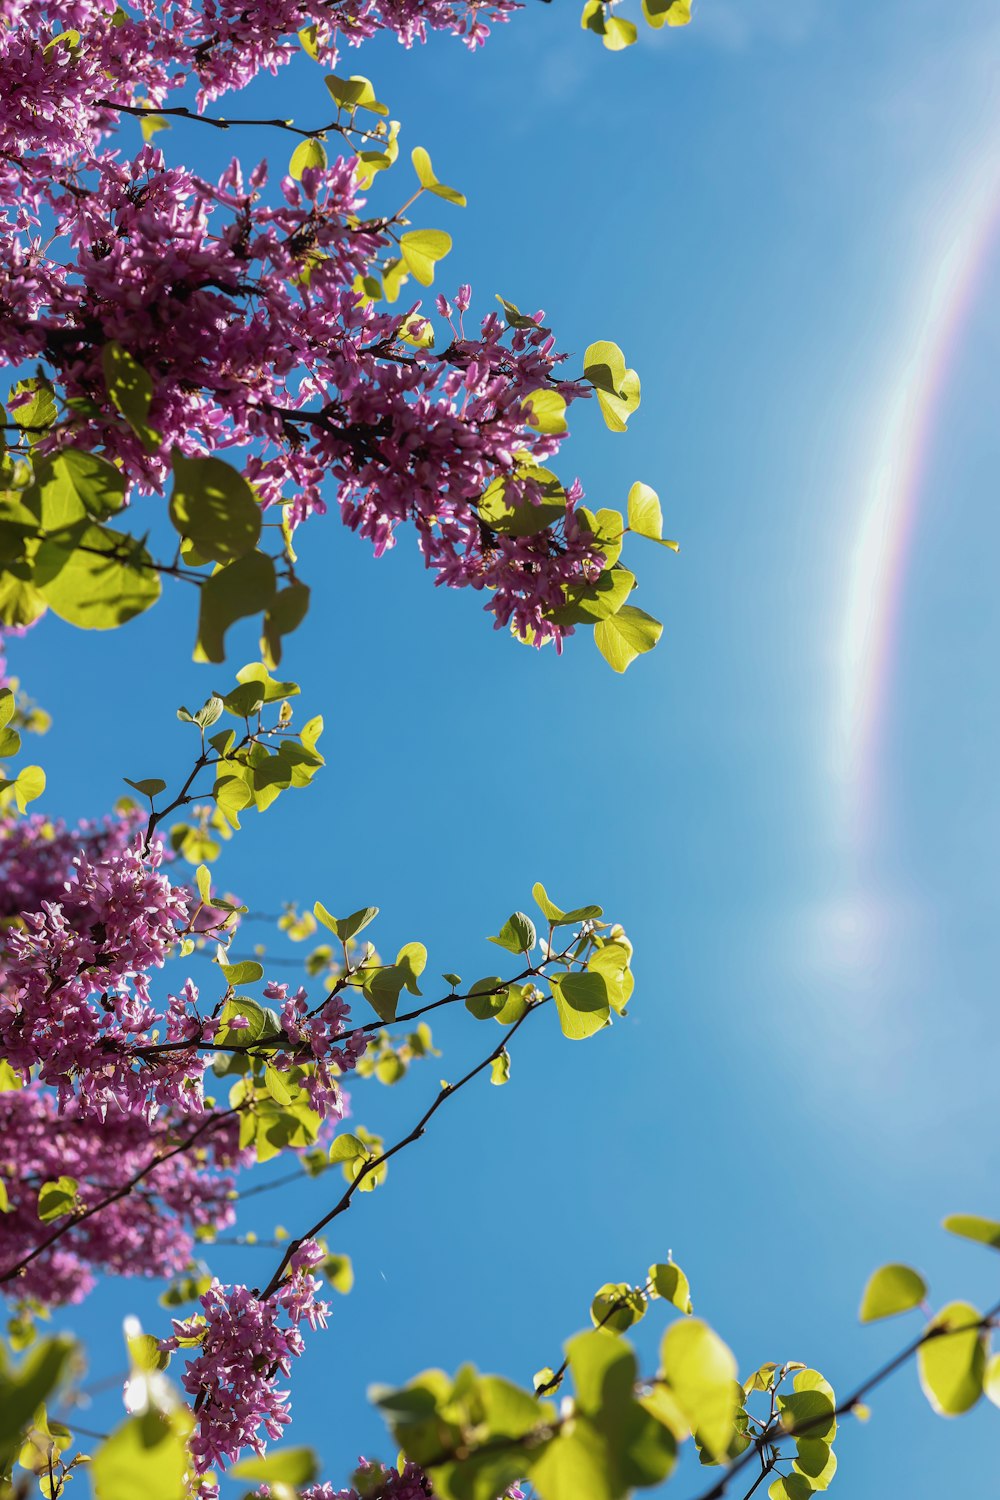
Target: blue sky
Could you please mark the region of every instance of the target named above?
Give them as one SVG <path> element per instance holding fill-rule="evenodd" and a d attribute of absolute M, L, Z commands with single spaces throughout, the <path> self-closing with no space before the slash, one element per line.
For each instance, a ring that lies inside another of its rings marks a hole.
<path fill-rule="evenodd" d="M 315 607 L 286 655 L 308 707 L 326 714 L 328 771 L 310 792 L 285 799 L 228 847 L 218 874 L 257 910 L 286 898 L 342 910 L 379 903 L 379 947 L 421 937 L 434 971 L 491 972 L 486 938 L 541 878 L 562 904 L 599 900 L 635 941 L 637 986 L 629 1020 L 585 1045 L 568 1044 L 543 1022 L 517 1038 L 510 1086 L 467 1091 L 340 1225 L 331 1243 L 354 1256 L 359 1283 L 295 1372 L 295 1438 L 321 1448 L 328 1478 L 342 1479 L 360 1452 L 391 1454 L 364 1388 L 467 1359 L 526 1381 L 579 1328 L 602 1281 L 636 1279 L 670 1248 L 691 1279 L 695 1302 L 749 1369 L 765 1359 L 806 1359 L 845 1390 L 910 1336 L 904 1323 L 860 1330 L 855 1309 L 868 1272 L 890 1258 L 920 1266 L 936 1300 L 997 1298 L 997 1264 L 939 1231 L 945 1212 L 999 1213 L 991 1088 L 1000 1054 L 991 1014 L 996 982 L 997 702 L 994 664 L 999 436 L 992 387 L 1000 345 L 1000 250 L 991 251 L 935 412 L 870 767 L 874 792 L 861 819 L 840 756 L 845 598 L 880 434 L 938 263 L 961 231 L 965 184 L 1000 144 L 995 58 L 1000 22 L 987 0 L 943 14 L 932 0 L 836 8 L 805 0 L 704 0 L 693 25 L 610 56 L 559 2 L 531 6 L 474 58 L 445 41 L 411 53 L 379 44 L 354 60 L 444 177 L 469 193 L 470 208 L 433 216 L 456 240 L 440 285 L 472 280 L 482 310 L 496 293 L 547 314 L 564 348 L 613 337 L 643 377 L 643 406 L 622 438 L 584 409 L 562 463 L 600 504 L 620 504 L 635 478 L 656 486 L 682 554 L 641 554 L 641 604 L 666 622 L 660 648 L 616 679 L 584 638 L 558 660 L 493 633 L 475 598 L 433 590 L 407 537 L 379 563 L 331 517 L 302 536 Z M 173 710 L 226 681 L 220 670 L 188 664 L 193 601 L 175 596 L 126 630 L 102 639 L 47 622 L 22 644 L 14 663 L 57 722 L 41 749 L 55 812 L 99 814 L 132 778 L 181 769 L 186 742 Z M 996 1443 L 993 1407 L 952 1424 L 930 1416 L 910 1370 L 877 1396 L 869 1425 L 841 1429 L 841 1488 L 855 1500 L 977 1492 Z M 493 1044 L 486 1029 L 452 1016 L 434 1033 L 446 1052 L 395 1090 L 356 1088 L 356 1118 L 392 1138 L 418 1116 L 437 1084 Z M 118 1324 L 126 1304 L 158 1326 L 154 1287 L 107 1286 L 63 1322 L 91 1340 L 95 1378 L 118 1369 Z M 188 128 L 157 137 L 169 155 L 213 173 L 231 149 L 283 159 L 286 143 Z M 310 122 L 326 118 L 321 73 L 305 61 L 245 101 Z M 334 1194 L 327 1181 L 262 1200 L 244 1228 L 303 1227 Z M 220 1275 L 254 1283 L 271 1257 L 250 1248 L 217 1256 Z M 234 633 L 233 668 L 255 654 L 250 630 Z M 696 1495 L 705 1476 L 690 1472 L 672 1490 Z M 114 1420 L 104 1400 L 83 1421 Z"/>

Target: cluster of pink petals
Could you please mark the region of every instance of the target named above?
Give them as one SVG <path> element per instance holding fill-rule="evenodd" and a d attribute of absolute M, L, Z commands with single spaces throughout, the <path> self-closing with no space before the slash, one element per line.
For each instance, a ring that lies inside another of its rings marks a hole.
<path fill-rule="evenodd" d="M 215 1465 L 224 1467 L 247 1448 L 263 1453 L 267 1438 L 278 1438 L 289 1421 L 289 1392 L 278 1388 L 279 1376 L 288 1377 L 292 1360 L 303 1352 L 300 1324 L 325 1328 L 328 1306 L 317 1297 L 321 1285 L 310 1271 L 324 1259 L 324 1252 L 314 1241 L 305 1241 L 293 1252 L 287 1277 L 270 1297 L 262 1299 L 244 1285 L 222 1286 L 217 1280 L 201 1299 L 204 1320 L 174 1320 L 175 1336 L 162 1344 L 170 1352 L 191 1336 L 200 1339 L 198 1351 L 185 1368 L 183 1384 L 197 1408 L 198 1428 L 190 1443 L 195 1469 L 201 1473 Z"/>
<path fill-rule="evenodd" d="M 554 389 L 569 403 L 590 388 L 558 377 L 562 356 L 541 320 L 513 330 L 492 313 L 467 337 L 460 318 L 471 300 L 467 286 L 457 296 L 458 325 L 445 298 L 437 301 L 451 334 L 440 349 L 419 349 L 407 340 L 419 300 L 397 313 L 379 312 L 355 288 L 396 250 L 385 217 L 364 217 L 354 157 L 340 158 L 269 187 L 265 162 L 245 174 L 237 161 L 212 185 L 146 145 L 133 160 L 103 145 L 121 117 L 113 108 L 139 97 L 158 105 L 190 76 L 198 79 L 201 101 L 240 87 L 300 49 L 296 34 L 308 19 L 329 49 L 389 29 L 408 45 L 437 28 L 482 41 L 488 19 L 506 18 L 510 0 L 336 0 L 302 10 L 298 0 L 274 0 L 249 12 L 240 0 L 145 0 L 122 11 L 107 0 L 1 0 L 0 51 L 0 366 L 42 369 L 56 387 L 61 421 L 40 449 L 69 445 L 99 452 L 120 465 L 133 495 L 163 492 L 175 449 L 191 455 L 231 450 L 264 505 L 289 504 L 294 525 L 336 497 L 342 520 L 384 551 L 408 522 L 438 583 L 484 591 L 495 622 L 559 642 L 569 630 L 548 618 L 563 601 L 563 585 L 588 581 L 596 570 L 593 548 L 576 520 L 579 487 L 567 491 L 565 517 L 527 537 L 500 535 L 480 521 L 476 505 L 493 479 L 514 474 L 520 455 L 542 464 L 556 453 L 561 438 L 528 427 L 525 396 Z M 142 439 L 109 402 L 101 355 L 110 341 L 121 345 L 149 376 L 154 394 Z"/>
<path fill-rule="evenodd" d="M 60 1101 L 104 1119 L 111 1110 L 151 1118 L 158 1106 L 180 1103 L 189 1108 L 200 1108 L 200 1075 L 193 1077 L 185 1054 L 183 1077 L 168 1063 L 153 1069 L 136 1069 L 134 1048 L 147 1041 L 158 1016 L 148 988 L 151 970 L 161 968 L 177 941 L 193 903 L 188 889 L 173 885 L 159 869 L 163 852 L 155 840 L 147 850 L 140 835 L 133 843 L 101 854 L 83 851 L 74 858 L 74 871 L 57 898 L 42 899 L 39 911 L 24 913 L 6 935 L 6 963 L 0 994 L 0 1054 L 26 1081 L 34 1068 L 42 1082 L 56 1087 Z"/>
<path fill-rule="evenodd" d="M 23 226 L 31 219 L 17 192 L 44 178 L 65 179 L 117 124 L 122 106 L 164 105 L 190 81 L 196 85 L 198 108 L 227 92 L 244 87 L 261 71 L 272 72 L 302 51 L 297 33 L 305 26 L 314 24 L 317 55 L 332 66 L 343 41 L 354 46 L 383 30 L 395 33 L 404 46 L 425 39 L 429 30 L 451 31 L 474 47 L 486 39 L 491 20 L 504 20 L 515 7 L 511 0 L 318 0 L 305 9 L 299 0 L 273 0 L 249 9 L 239 0 L 134 0 L 124 8 L 106 0 L 0 0 L 0 201 L 13 209 L 14 221 Z"/>
<path fill-rule="evenodd" d="M 0 923 L 24 913 L 40 911 L 43 902 L 58 901 L 65 892 L 66 881 L 76 855 L 83 853 L 89 861 L 97 862 L 122 852 L 134 841 L 145 819 L 137 809 L 120 813 L 95 822 L 82 822 L 71 828 L 61 821 L 34 814 L 23 817 L 0 815 Z M 11 955 L 6 951 L 7 937 L 0 930 L 0 955 L 5 967 Z"/>
<path fill-rule="evenodd" d="M 343 1118 L 345 1111 L 344 1095 L 337 1081 L 338 1075 L 353 1070 L 366 1050 L 370 1037 L 359 1029 L 344 1038 L 345 1024 L 350 1019 L 350 1007 L 336 995 L 330 995 L 320 1007 L 310 1010 L 308 992 L 301 986 L 291 995 L 287 984 L 271 982 L 264 987 L 265 999 L 280 1002 L 280 1028 L 291 1044 L 288 1052 L 278 1052 L 273 1059 L 276 1070 L 285 1071 L 294 1063 L 310 1062 L 316 1064 L 305 1084 L 312 1106 L 325 1121 Z"/>
<path fill-rule="evenodd" d="M 79 1302 L 92 1288 L 97 1271 L 126 1276 L 172 1276 L 183 1270 L 191 1258 L 196 1228 L 223 1229 L 233 1221 L 232 1178 L 225 1169 L 240 1164 L 235 1120 L 220 1120 L 199 1139 L 207 1154 L 197 1165 L 184 1151 L 168 1157 L 141 1178 L 141 1190 L 129 1192 L 73 1226 L 2 1288 L 9 1296 L 54 1305 Z M 163 1115 L 152 1128 L 140 1116 L 112 1113 L 103 1122 L 83 1113 L 71 1102 L 60 1110 L 51 1092 L 36 1084 L 0 1093 L 0 1178 L 6 1189 L 10 1208 L 0 1219 L 0 1277 L 11 1269 L 57 1226 L 38 1222 L 39 1188 L 66 1175 L 77 1182 L 80 1211 L 105 1203 L 149 1163 L 191 1133 L 188 1123 Z"/>

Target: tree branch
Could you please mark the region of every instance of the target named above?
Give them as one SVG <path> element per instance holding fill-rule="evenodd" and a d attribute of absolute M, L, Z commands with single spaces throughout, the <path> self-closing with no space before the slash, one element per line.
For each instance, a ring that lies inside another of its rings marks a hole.
<path fill-rule="evenodd" d="M 258 1295 L 261 1300 L 266 1300 L 277 1289 L 294 1254 L 304 1241 L 315 1238 L 331 1221 L 349 1208 L 354 1196 L 366 1178 L 407 1146 L 420 1139 L 432 1117 L 445 1102 L 491 1065 L 505 1049 L 509 1041 L 529 1016 L 548 1002 L 544 999 L 528 1005 L 523 1014 L 515 1021 L 495 1048 L 480 1062 L 455 1083 L 444 1085 L 432 1103 L 409 1132 L 383 1153 L 366 1161 L 356 1177 L 333 1207 L 308 1229 L 289 1243 L 279 1264 L 268 1283 Z"/>
<path fill-rule="evenodd" d="M 190 1149 L 196 1141 L 220 1123 L 236 1114 L 236 1110 L 231 1109 L 215 1113 L 207 1117 L 187 1139 L 169 1150 L 157 1155 L 107 1198 L 80 1213 L 70 1216 L 45 1239 L 6 1271 L 0 1272 L 0 1284 L 15 1277 L 37 1258 L 65 1235 L 112 1204 L 127 1196 L 145 1177 L 169 1159 Z"/>
<path fill-rule="evenodd" d="M 127 114 L 140 119 L 158 116 L 178 118 L 223 130 L 240 126 L 277 128 L 303 138 L 316 138 L 331 132 L 339 134 L 347 139 L 353 135 L 361 139 L 383 142 L 386 138 L 374 131 L 369 131 L 335 121 L 311 130 L 295 126 L 291 120 L 283 118 L 229 118 L 204 115 L 183 106 L 164 107 L 129 105 L 100 99 L 96 101 L 96 107 Z"/>
<path fill-rule="evenodd" d="M 1000 1300 L 978 1320 L 954 1328 L 942 1327 L 928 1329 L 862 1382 L 830 1412 L 822 1413 L 795 1427 L 787 1428 L 780 1422 L 767 1428 L 729 1467 L 709 1489 L 701 1493 L 695 1500 L 721 1500 L 733 1478 L 767 1447 L 788 1438 L 800 1437 L 817 1428 L 823 1427 L 836 1417 L 851 1415 L 864 1396 L 881 1384 L 916 1355 L 923 1346 L 932 1341 L 994 1326 L 1000 1314 Z"/>

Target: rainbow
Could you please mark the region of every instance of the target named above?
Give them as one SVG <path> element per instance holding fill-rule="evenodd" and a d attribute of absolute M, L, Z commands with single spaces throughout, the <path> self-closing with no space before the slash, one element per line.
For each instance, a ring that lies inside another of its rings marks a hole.
<path fill-rule="evenodd" d="M 935 255 L 918 294 L 915 312 L 897 349 L 886 387 L 892 393 L 880 413 L 847 572 L 847 595 L 843 611 L 838 664 L 839 682 L 835 737 L 838 776 L 847 791 L 850 841 L 863 841 L 874 811 L 892 667 L 896 654 L 901 599 L 939 409 L 968 320 L 1000 233 L 1000 177 L 995 158 L 972 177 L 956 202 L 939 206 L 945 223 L 954 227 Z"/>

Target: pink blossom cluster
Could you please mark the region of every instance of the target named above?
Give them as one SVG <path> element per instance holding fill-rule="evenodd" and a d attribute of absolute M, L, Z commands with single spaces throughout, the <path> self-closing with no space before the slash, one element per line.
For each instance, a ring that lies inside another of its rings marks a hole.
<path fill-rule="evenodd" d="M 155 840 L 147 850 L 141 835 L 131 844 L 96 857 L 85 851 L 75 856 L 73 873 L 57 899 L 43 899 L 37 912 L 25 912 L 5 936 L 8 959 L 0 992 L 0 1054 L 26 1081 L 34 1068 L 41 1082 L 54 1086 L 63 1105 L 74 1099 L 77 1109 L 106 1118 L 110 1109 L 149 1118 L 161 1104 L 201 1109 L 200 1062 L 194 1076 L 187 1052 L 177 1054 L 184 1061 L 148 1069 L 135 1068 L 134 1049 L 148 1038 L 157 1017 L 149 989 L 150 971 L 161 967 L 175 946 L 193 903 L 188 889 L 173 885 L 159 869 L 163 852 Z"/>
<path fill-rule="evenodd" d="M 261 163 L 246 182 L 236 161 L 213 187 L 183 169 L 167 167 L 160 152 L 147 145 L 132 162 L 103 159 L 92 187 L 54 195 L 53 204 L 75 253 L 59 264 L 35 252 L 10 255 L 0 267 L 0 362 L 41 361 L 72 407 L 39 452 L 60 444 L 99 451 L 117 460 L 138 491 L 158 490 L 168 481 L 171 452 L 248 451 L 243 469 L 265 506 L 289 501 L 293 523 L 326 509 L 324 487 L 333 480 L 343 522 L 371 540 L 378 555 L 393 544 L 400 524 L 413 523 L 426 564 L 443 584 L 486 590 L 496 623 L 559 638 L 566 632 L 546 617 L 563 602 L 562 585 L 583 582 L 598 570 L 594 550 L 575 513 L 583 493 L 576 484 L 567 491 L 563 518 L 525 537 L 500 534 L 479 515 L 482 494 L 497 475 L 509 479 L 508 502 L 538 503 L 543 496 L 536 478 L 518 478 L 519 459 L 544 464 L 558 449 L 561 437 L 529 428 L 523 399 L 544 388 L 570 401 L 587 393 L 584 385 L 558 379 L 553 337 L 540 321 L 512 330 L 491 312 L 472 338 L 459 326 L 442 352 L 411 347 L 404 338 L 421 303 L 400 314 L 380 313 L 352 288 L 388 243 L 383 221 L 359 221 L 355 166 L 345 158 L 281 182 L 281 202 L 266 200 L 267 168 Z M 141 437 L 109 407 L 102 356 L 111 341 L 121 345 L 153 381 L 147 428 Z"/>
<path fill-rule="evenodd" d="M 195 1469 L 202 1473 L 214 1465 L 224 1467 L 247 1448 L 263 1453 L 267 1438 L 278 1438 L 290 1419 L 288 1391 L 278 1389 L 278 1378 L 290 1374 L 291 1362 L 304 1349 L 300 1326 L 325 1327 L 329 1306 L 318 1298 L 321 1283 L 310 1273 L 324 1258 L 324 1251 L 313 1241 L 303 1241 L 291 1255 L 288 1275 L 270 1297 L 262 1298 L 243 1285 L 223 1286 L 217 1280 L 201 1299 L 204 1320 L 174 1320 L 175 1335 L 163 1343 L 164 1350 L 175 1351 L 191 1338 L 199 1338 L 198 1353 L 189 1361 L 181 1381 L 193 1400 L 199 1424 L 190 1444 Z"/>
<path fill-rule="evenodd" d="M 13 220 L 22 227 L 30 221 L 30 195 L 38 181 L 69 182 L 116 124 L 123 109 L 169 104 L 169 98 L 190 81 L 196 84 L 198 109 L 223 93 L 246 86 L 261 71 L 272 72 L 302 51 L 298 33 L 310 25 L 317 57 L 333 66 L 342 43 L 355 46 L 384 30 L 394 33 L 405 46 L 425 39 L 429 30 L 451 31 L 473 47 L 486 40 L 490 21 L 505 20 L 515 5 L 512 0 L 319 0 L 305 8 L 300 0 L 277 0 L 249 9 L 239 0 L 137 0 L 120 7 L 111 0 L 0 0 L 0 203 L 13 209 Z"/>
<path fill-rule="evenodd" d="M 317 1008 L 310 1010 L 307 991 L 301 986 L 291 995 L 287 984 L 269 982 L 264 989 L 264 998 L 281 1003 L 280 1020 L 281 1028 L 291 1045 L 288 1053 L 278 1052 L 274 1058 L 274 1067 L 283 1072 L 295 1062 L 302 1063 L 304 1051 L 315 1065 L 305 1084 L 313 1108 L 326 1120 L 342 1118 L 345 1112 L 345 1099 L 337 1081 L 338 1075 L 353 1070 L 367 1049 L 369 1035 L 359 1029 L 344 1038 L 345 1024 L 350 1017 L 350 1008 L 338 995 L 331 995 Z"/>
<path fill-rule="evenodd" d="M 134 840 L 145 819 L 137 809 L 109 816 L 100 821 L 82 822 L 71 829 L 61 821 L 34 814 L 23 817 L 0 815 L 0 924 L 25 912 L 38 912 L 45 901 L 57 901 L 62 895 L 75 858 L 81 851 L 93 863 L 124 851 Z M 0 958 L 10 959 L 6 949 L 6 935 L 0 926 Z"/>
<path fill-rule="evenodd" d="M 163 491 L 173 455 L 233 450 L 264 505 L 288 503 L 295 525 L 336 497 L 342 520 L 384 552 L 403 523 L 413 524 L 425 562 L 441 584 L 484 591 L 496 623 L 559 642 L 570 629 L 549 619 L 564 601 L 563 585 L 586 582 L 600 570 L 587 532 L 578 523 L 579 485 L 566 490 L 564 512 L 527 537 L 490 526 L 480 513 L 480 499 L 494 478 L 510 480 L 510 499 L 539 502 L 538 480 L 523 477 L 523 462 L 543 463 L 557 452 L 562 436 L 532 429 L 523 399 L 541 390 L 557 392 L 567 403 L 590 392 L 587 384 L 558 378 L 562 359 L 539 316 L 514 329 L 492 313 L 467 337 L 461 320 L 472 294 L 461 288 L 456 325 L 447 299 L 436 301 L 450 331 L 442 349 L 413 347 L 414 319 L 426 318 L 419 300 L 397 313 L 381 312 L 357 288 L 397 252 L 395 218 L 365 217 L 355 156 L 281 178 L 271 192 L 266 162 L 245 173 L 235 160 L 215 185 L 166 162 L 151 145 L 131 159 L 103 145 L 120 118 L 115 109 L 138 96 L 158 105 L 190 75 L 200 81 L 200 102 L 243 85 L 299 48 L 296 32 L 313 22 L 320 47 L 361 41 L 389 29 L 408 45 L 436 28 L 482 41 L 488 19 L 505 19 L 511 0 L 330 0 L 303 11 L 298 0 L 279 0 L 248 11 L 241 0 L 145 0 L 123 9 L 106 0 L 0 0 L 0 221 L 0 365 L 40 367 L 56 386 L 61 420 L 37 451 L 68 445 L 100 452 L 120 465 L 133 496 Z M 141 434 L 115 410 L 106 385 L 102 355 L 113 341 L 141 366 L 152 383 L 152 401 Z"/>
<path fill-rule="evenodd" d="M 504 21 L 518 6 L 514 0 L 317 0 L 305 7 L 300 0 L 275 0 L 251 10 L 240 0 L 132 0 L 124 7 L 107 0 L 0 0 L 0 35 L 7 34 L 0 58 L 11 56 L 10 75 L 23 94 L 12 102 L 13 119 L 30 119 L 33 107 L 38 118 L 30 150 L 53 149 L 54 160 L 65 159 L 78 139 L 71 131 L 82 129 L 85 141 L 90 131 L 109 128 L 117 110 L 141 97 L 159 105 L 190 80 L 197 85 L 199 108 L 224 93 L 244 87 L 262 71 L 273 73 L 301 51 L 298 32 L 310 26 L 317 57 L 332 66 L 342 45 L 357 46 L 382 31 L 393 32 L 406 47 L 426 40 L 430 31 L 451 32 L 474 48 L 487 39 L 491 22 Z M 50 47 L 51 38 L 61 35 L 64 41 Z"/>
<path fill-rule="evenodd" d="M 22 1089 L 0 1092 L 0 1178 L 7 1192 L 9 1210 L 0 1217 L 0 1278 L 7 1296 L 31 1298 L 47 1306 L 80 1302 L 92 1288 L 98 1270 L 125 1276 L 172 1276 L 183 1270 L 191 1258 L 195 1228 L 223 1229 L 233 1221 L 231 1169 L 240 1163 L 235 1119 L 219 1120 L 199 1138 L 206 1154 L 198 1163 L 183 1151 L 170 1156 L 144 1175 L 139 1186 L 76 1224 L 11 1279 L 8 1273 L 57 1226 L 38 1222 L 39 1187 L 67 1175 L 78 1183 L 78 1207 L 81 1212 L 105 1203 L 155 1159 L 192 1133 L 188 1122 L 164 1114 L 153 1129 L 137 1114 L 112 1113 L 103 1121 L 82 1112 L 72 1101 L 60 1109 L 53 1094 L 36 1083 Z"/>

